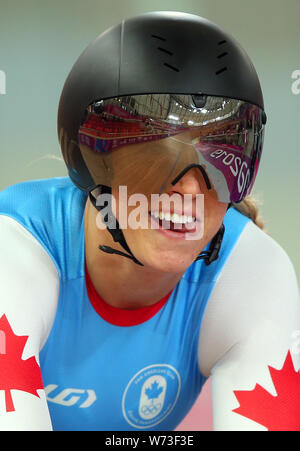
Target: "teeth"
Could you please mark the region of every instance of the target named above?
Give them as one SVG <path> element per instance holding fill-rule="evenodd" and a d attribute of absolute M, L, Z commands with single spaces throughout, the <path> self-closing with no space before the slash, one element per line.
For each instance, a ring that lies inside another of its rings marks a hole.
<path fill-rule="evenodd" d="M 183 224 L 187 223 L 191 223 L 195 221 L 195 218 L 190 216 L 183 215 L 179 215 L 175 213 L 174 214 L 159 212 L 155 211 L 157 212 L 153 212 L 152 214 L 155 218 L 159 218 L 161 220 L 172 221 L 170 222 Z"/>

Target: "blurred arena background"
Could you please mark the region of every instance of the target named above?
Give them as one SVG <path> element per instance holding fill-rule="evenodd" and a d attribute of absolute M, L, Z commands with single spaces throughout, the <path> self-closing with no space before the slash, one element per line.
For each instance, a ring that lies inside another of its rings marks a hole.
<path fill-rule="evenodd" d="M 269 233 L 286 250 L 294 265 L 299 281 L 300 271 L 300 244 L 299 235 L 300 213 L 298 196 L 300 192 L 300 149 L 299 140 L 300 86 L 296 89 L 292 74 L 300 69 L 300 30 L 299 26 L 300 0 L 240 0 L 150 0 L 54 0 L 45 2 L 40 0 L 11 0 L 0 4 L 0 190 L 21 181 L 67 175 L 60 154 L 56 131 L 56 116 L 59 97 L 65 79 L 75 60 L 88 43 L 104 30 L 125 18 L 148 11 L 161 10 L 183 11 L 200 15 L 217 23 L 233 35 L 240 42 L 252 59 L 259 75 L 263 89 L 268 120 L 261 166 L 253 194 L 261 201 L 260 211 Z M 209 380 L 192 411 L 177 430 L 212 430 L 212 413 Z"/>

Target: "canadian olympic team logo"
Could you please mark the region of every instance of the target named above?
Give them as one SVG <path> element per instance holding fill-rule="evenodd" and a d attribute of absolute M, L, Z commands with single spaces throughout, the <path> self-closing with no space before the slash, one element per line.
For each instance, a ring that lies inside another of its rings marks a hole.
<path fill-rule="evenodd" d="M 152 427 L 163 421 L 170 413 L 173 409 L 179 396 L 181 385 L 180 375 L 176 369 L 170 365 L 166 364 L 150 365 L 139 371 L 129 382 L 124 392 L 122 402 L 122 409 L 124 417 L 129 424 L 137 428 L 143 429 Z"/>

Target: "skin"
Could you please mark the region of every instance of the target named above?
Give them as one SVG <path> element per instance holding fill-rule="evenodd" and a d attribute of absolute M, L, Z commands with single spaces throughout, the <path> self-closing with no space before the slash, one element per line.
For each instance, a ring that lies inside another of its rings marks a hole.
<path fill-rule="evenodd" d="M 204 194 L 204 232 L 202 238 L 195 240 L 180 240 L 169 237 L 156 230 L 149 229 L 140 229 L 134 230 L 130 228 L 123 230 L 126 241 L 133 254 L 144 266 L 139 266 L 127 258 L 113 254 L 108 254 L 98 249 L 99 244 L 106 245 L 118 250 L 125 252 L 120 243 L 115 243 L 107 230 L 101 230 L 97 225 L 100 215 L 88 199 L 86 205 L 84 218 L 85 234 L 85 254 L 88 271 L 97 293 L 109 304 L 118 308 L 135 309 L 151 305 L 157 302 L 169 293 L 179 281 L 186 270 L 219 230 L 225 216 L 228 204 L 222 203 L 213 199 L 199 179 L 199 172 L 198 168 L 192 168 L 181 178 L 168 194 L 178 193 L 182 196 L 191 193 L 194 204 L 197 194 Z M 119 201 L 118 190 L 113 190 L 117 205 Z M 148 215 L 147 210 L 143 214 Z"/>

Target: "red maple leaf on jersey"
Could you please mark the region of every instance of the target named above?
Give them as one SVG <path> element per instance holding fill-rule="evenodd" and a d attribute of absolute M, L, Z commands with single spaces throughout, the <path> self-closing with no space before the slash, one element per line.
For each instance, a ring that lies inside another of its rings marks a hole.
<path fill-rule="evenodd" d="M 26 360 L 22 360 L 22 356 L 23 350 L 28 339 L 28 336 L 18 336 L 14 334 L 5 315 L 0 318 L 0 339 L 1 343 L 0 348 L 0 390 L 5 390 L 6 411 L 10 412 L 15 410 L 11 394 L 12 389 L 24 391 L 32 394 L 38 397 L 37 389 L 42 389 L 43 385 L 40 368 L 36 361 L 35 357 L 31 357 Z"/>
<path fill-rule="evenodd" d="M 270 431 L 300 431 L 300 372 L 295 372 L 290 352 L 288 353 L 282 369 L 278 370 L 268 366 L 270 374 L 277 393 L 276 397 L 272 395 L 257 383 L 252 391 L 233 391 L 240 405 L 238 408 L 233 411 L 258 423 L 266 427 Z"/>

